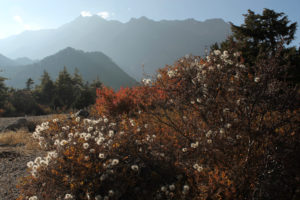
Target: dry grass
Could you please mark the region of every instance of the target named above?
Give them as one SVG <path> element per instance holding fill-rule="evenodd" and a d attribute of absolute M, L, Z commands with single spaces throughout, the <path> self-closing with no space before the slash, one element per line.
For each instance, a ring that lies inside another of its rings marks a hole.
<path fill-rule="evenodd" d="M 31 133 L 25 128 L 23 128 L 16 131 L 17 132 L 13 131 L 0 132 L 0 151 L 3 150 L 7 150 L 14 151 L 21 154 L 21 155 L 25 155 L 33 153 L 37 151 L 41 151 L 39 144 L 31 137 L 32 133 Z M 55 118 L 64 119 L 68 115 L 62 114 L 58 115 L 38 116 L 32 116 L 27 118 L 28 121 L 37 124 L 41 124 L 41 123 L 49 120 L 53 120 Z"/>
<path fill-rule="evenodd" d="M 2 144 L 4 146 L 11 147 L 15 147 L 18 152 L 19 150 L 19 153 L 28 153 L 31 151 L 40 149 L 38 143 L 35 141 L 33 139 L 28 131 L 23 130 L 19 130 L 16 132 L 11 131 L 5 132 L 0 134 L 0 144 Z"/>

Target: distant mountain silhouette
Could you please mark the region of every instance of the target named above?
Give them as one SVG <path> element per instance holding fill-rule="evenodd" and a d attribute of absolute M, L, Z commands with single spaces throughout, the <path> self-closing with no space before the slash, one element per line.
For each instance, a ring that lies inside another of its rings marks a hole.
<path fill-rule="evenodd" d="M 122 23 L 114 20 L 108 21 L 96 15 L 91 17 L 78 17 L 73 21 L 62 26 L 57 29 L 34 31 L 27 31 L 15 36 L 0 40 L 0 52 L 11 57 L 22 57 L 24 56 L 35 59 L 39 59 L 52 54 L 68 46 L 86 51 L 100 51 L 111 58 L 125 71 L 138 80 L 142 77 L 142 66 L 144 66 L 145 72 L 151 74 L 166 64 L 172 64 L 177 59 L 187 54 L 201 55 L 205 55 L 205 48 L 209 48 L 212 43 L 224 41 L 230 33 L 230 25 L 221 19 L 212 19 L 200 22 L 193 19 L 181 20 L 170 20 L 154 21 L 145 17 L 131 19 L 128 23 Z"/>
<path fill-rule="evenodd" d="M 16 63 L 11 59 L 7 57 L 4 57 L 6 56 L 0 54 L 0 69 L 3 69 L 4 67 L 7 68 L 5 67 L 16 65 Z"/>
<path fill-rule="evenodd" d="M 68 47 L 69 48 L 64 49 L 53 55 L 47 57 L 33 64 L 23 66 L 19 66 L 12 68 L 12 70 L 7 72 L 6 76 L 9 80 L 5 81 L 7 85 L 18 88 L 25 88 L 25 83 L 28 78 L 32 78 L 35 83 L 40 83 L 40 78 L 44 70 L 46 70 L 54 81 L 56 79 L 60 71 L 62 71 L 65 65 L 70 74 L 73 74 L 76 67 L 78 69 L 84 80 L 91 82 L 98 78 L 104 85 L 109 86 L 115 89 L 119 89 L 122 85 L 123 87 L 135 85 L 137 82 L 122 70 L 108 57 L 102 53 L 98 52 L 86 52 Z"/>
<path fill-rule="evenodd" d="M 9 58 L 5 56 L 0 54 L 0 77 L 6 77 L 7 73 L 10 72 L 14 72 L 16 70 L 17 66 L 21 67 L 21 66 L 34 63 L 36 61 L 30 60 L 31 59 L 25 57 L 16 59 L 14 60 Z"/>
<path fill-rule="evenodd" d="M 36 59 L 35 61 L 30 59 L 26 57 L 20 57 L 22 58 L 18 58 L 13 61 L 17 64 L 15 65 L 27 65 L 32 64 L 38 61 Z"/>

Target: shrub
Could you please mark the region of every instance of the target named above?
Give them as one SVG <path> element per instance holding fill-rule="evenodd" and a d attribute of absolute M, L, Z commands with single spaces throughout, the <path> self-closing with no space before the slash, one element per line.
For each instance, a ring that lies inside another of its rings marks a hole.
<path fill-rule="evenodd" d="M 284 81 L 276 79 L 277 75 L 287 70 L 283 67 L 278 67 L 276 57 L 262 61 L 251 67 L 246 66 L 239 52 L 231 52 L 215 50 L 206 59 L 190 56 L 181 59 L 172 66 L 168 66 L 160 70 L 155 81 L 143 80 L 144 86 L 122 89 L 116 93 L 106 88 L 98 91 L 98 98 L 94 111 L 98 116 L 94 119 L 82 119 L 73 117 L 69 120 L 53 120 L 38 126 L 33 136 L 45 150 L 49 151 L 47 156 L 28 163 L 31 174 L 23 179 L 20 185 L 21 192 L 20 199 L 89 199 L 291 199 L 298 188 L 300 167 L 298 163 L 299 143 L 299 103 L 298 88 L 290 86 Z"/>

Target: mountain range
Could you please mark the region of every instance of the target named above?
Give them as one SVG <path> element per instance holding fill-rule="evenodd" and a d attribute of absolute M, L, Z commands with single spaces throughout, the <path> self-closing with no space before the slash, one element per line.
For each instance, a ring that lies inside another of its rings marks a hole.
<path fill-rule="evenodd" d="M 25 57 L 21 57 L 16 59 L 11 59 L 1 54 L 0 55 L 0 68 L 11 66 L 25 65 L 34 63 L 36 61 L 34 61 L 30 59 Z"/>
<path fill-rule="evenodd" d="M 53 55 L 46 57 L 39 61 L 29 64 L 22 66 L 16 66 L 12 65 L 7 67 L 3 74 L 8 80 L 6 80 L 6 84 L 13 87 L 18 88 L 25 88 L 25 83 L 29 77 L 33 79 L 35 83 L 39 83 L 42 74 L 46 70 L 52 78 L 55 80 L 59 73 L 65 67 L 67 68 L 68 72 L 72 74 L 75 70 L 76 67 L 84 80 L 89 81 L 95 80 L 98 78 L 104 85 L 109 86 L 115 89 L 119 89 L 121 87 L 132 86 L 136 84 L 137 82 L 121 69 L 107 56 L 100 52 L 86 52 L 69 47 L 60 51 Z"/>
<path fill-rule="evenodd" d="M 137 80 L 141 79 L 143 75 L 143 71 L 148 74 L 153 74 L 159 68 L 163 67 L 167 64 L 173 64 L 174 61 L 187 54 L 201 55 L 205 55 L 205 49 L 210 47 L 213 43 L 223 41 L 230 33 L 230 25 L 221 19 L 212 19 L 201 22 L 193 19 L 179 20 L 167 20 L 155 21 L 144 17 L 138 18 L 134 18 L 125 23 L 113 20 L 106 20 L 96 15 L 89 17 L 79 17 L 72 21 L 56 29 L 33 31 L 27 31 L 15 36 L 0 40 L 0 53 L 11 58 L 26 57 L 40 60 L 61 50 L 70 47 L 86 51 L 101 52 L 109 57 L 123 70 Z"/>

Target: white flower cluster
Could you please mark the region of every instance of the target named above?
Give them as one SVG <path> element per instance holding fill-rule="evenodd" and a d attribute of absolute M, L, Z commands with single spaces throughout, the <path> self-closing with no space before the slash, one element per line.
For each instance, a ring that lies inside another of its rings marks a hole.
<path fill-rule="evenodd" d="M 52 151 L 48 152 L 46 157 L 39 157 L 35 158 L 35 160 L 34 161 L 30 161 L 27 163 L 27 167 L 31 169 L 31 173 L 33 177 L 37 177 L 37 170 L 41 167 L 46 167 L 48 166 L 50 161 L 54 158 L 57 158 L 58 154 L 57 155 L 56 151 Z"/>
<path fill-rule="evenodd" d="M 139 169 L 138 165 L 132 165 L 131 168 L 133 171 L 138 171 Z"/>
<path fill-rule="evenodd" d="M 236 62 L 235 66 L 240 67 L 236 69 L 238 70 L 241 69 L 245 69 L 246 67 L 243 63 L 235 61 L 237 60 L 235 59 L 231 59 L 231 57 L 236 58 L 240 56 L 240 52 L 236 52 L 231 56 L 227 50 L 226 52 L 226 50 L 222 52 L 219 50 L 213 50 L 210 55 L 206 57 L 206 63 L 202 64 L 201 65 L 197 58 L 194 63 L 193 61 L 188 68 L 187 66 L 184 70 L 188 70 L 195 69 L 196 71 L 192 73 L 196 75 L 191 79 L 191 81 L 194 85 L 203 86 L 203 82 L 205 82 L 205 79 L 209 73 L 213 73 L 217 70 L 221 70 L 225 68 L 224 67 L 229 66 L 233 66 Z M 239 80 L 240 76 L 237 70 L 237 73 L 235 77 Z M 254 79 L 255 82 L 260 82 L 259 77 L 258 79 Z"/>
<path fill-rule="evenodd" d="M 213 135 L 213 133 L 210 129 L 206 134 L 206 137 L 209 138 Z"/>
<path fill-rule="evenodd" d="M 193 168 L 199 172 L 202 172 L 203 171 L 203 167 L 199 165 L 197 163 L 193 165 Z"/>
<path fill-rule="evenodd" d="M 142 140 L 143 143 L 151 143 L 155 141 L 156 137 L 156 135 L 152 135 L 146 134 L 144 138 Z M 141 142 L 137 142 L 137 143 L 142 144 Z"/>
<path fill-rule="evenodd" d="M 65 194 L 64 200 L 65 198 L 65 200 L 69 200 L 73 199 L 73 195 L 69 194 Z"/>
<path fill-rule="evenodd" d="M 145 86 L 150 85 L 151 85 L 152 81 L 151 79 L 143 79 L 142 81 Z"/>
<path fill-rule="evenodd" d="M 167 196 L 171 198 L 174 197 L 174 193 L 176 189 L 176 185 L 173 183 L 169 185 L 165 185 L 161 186 L 159 191 L 158 192 L 162 193 Z M 190 189 L 190 187 L 186 184 L 182 186 L 182 193 L 183 195 L 187 195 L 189 193 Z M 161 196 L 158 197 L 161 198 Z"/>
<path fill-rule="evenodd" d="M 37 126 L 34 133 L 32 135 L 33 138 L 39 141 L 39 145 L 42 147 L 46 147 L 45 139 L 42 135 L 42 132 L 48 129 L 49 129 L 49 122 L 45 122 L 40 125 L 37 125 Z"/>
<path fill-rule="evenodd" d="M 169 185 L 161 186 L 160 191 L 162 192 L 167 196 L 173 197 L 174 195 L 173 191 L 174 192 L 176 188 L 175 184 L 171 184 Z"/>
<path fill-rule="evenodd" d="M 195 148 L 194 149 L 198 147 L 199 146 L 199 142 L 198 141 L 194 143 L 191 143 L 191 148 Z"/>
<path fill-rule="evenodd" d="M 183 191 L 181 192 L 185 195 L 188 194 L 188 193 L 190 189 L 191 188 L 187 185 L 184 185 L 183 187 Z"/>
<path fill-rule="evenodd" d="M 168 78 L 173 78 L 177 76 L 178 75 L 177 72 L 178 74 L 178 69 L 174 69 L 176 70 L 168 70 L 167 75 L 170 77 Z"/>

